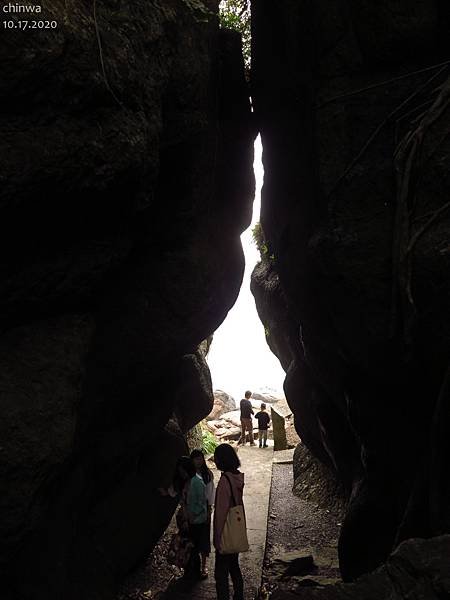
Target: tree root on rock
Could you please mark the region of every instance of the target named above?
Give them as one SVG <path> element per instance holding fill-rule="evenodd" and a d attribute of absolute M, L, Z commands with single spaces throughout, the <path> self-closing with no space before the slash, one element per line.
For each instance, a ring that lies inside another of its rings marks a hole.
<path fill-rule="evenodd" d="M 425 137 L 431 126 L 437 122 L 450 105 L 450 78 L 440 89 L 438 97 L 423 117 L 414 131 L 409 131 L 400 143 L 394 155 L 394 164 L 397 175 L 397 205 L 393 241 L 393 269 L 391 319 L 390 333 L 393 338 L 399 329 L 398 316 L 400 311 L 402 316 L 403 339 L 407 347 L 411 346 L 414 325 L 416 316 L 416 309 L 412 291 L 412 258 L 413 250 L 418 240 L 441 215 L 445 213 L 450 206 L 450 201 L 433 212 L 427 222 L 413 235 L 411 234 L 412 224 L 411 220 L 414 210 L 417 184 L 420 179 L 422 166 L 421 153 Z"/>

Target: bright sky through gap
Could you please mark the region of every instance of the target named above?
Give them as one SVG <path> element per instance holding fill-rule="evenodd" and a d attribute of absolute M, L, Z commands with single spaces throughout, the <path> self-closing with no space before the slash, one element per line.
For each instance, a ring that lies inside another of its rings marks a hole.
<path fill-rule="evenodd" d="M 252 224 L 241 236 L 246 264 L 244 277 L 239 296 L 223 323 L 215 333 L 208 358 L 214 390 L 221 389 L 232 395 L 237 400 L 243 397 L 245 390 L 249 389 L 254 392 L 265 392 L 278 396 L 284 396 L 282 386 L 285 375 L 277 358 L 270 352 L 265 339 L 264 328 L 258 317 L 253 296 L 250 290 L 250 279 L 252 270 L 259 259 L 259 253 L 252 239 L 252 229 L 259 220 L 261 199 L 261 190 L 263 182 L 262 149 L 259 135 L 255 142 L 255 153 L 254 166 L 256 185 Z"/>

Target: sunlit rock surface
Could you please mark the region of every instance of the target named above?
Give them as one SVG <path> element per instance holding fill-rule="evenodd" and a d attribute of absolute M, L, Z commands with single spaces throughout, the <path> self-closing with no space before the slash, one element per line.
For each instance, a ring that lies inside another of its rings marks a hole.
<path fill-rule="evenodd" d="M 236 403 L 235 399 L 226 392 L 221 390 L 214 390 L 214 402 L 213 407 L 207 418 L 208 421 L 218 419 L 225 413 L 232 411 L 236 408 Z"/>

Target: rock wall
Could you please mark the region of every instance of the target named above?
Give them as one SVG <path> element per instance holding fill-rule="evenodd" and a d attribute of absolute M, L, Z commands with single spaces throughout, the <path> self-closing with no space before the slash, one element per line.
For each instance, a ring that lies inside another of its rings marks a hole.
<path fill-rule="evenodd" d="M 340 541 L 340 563 L 343 576 L 347 581 L 378 566 L 402 539 L 450 532 L 448 468 L 450 334 L 448 312 L 450 304 L 449 199 L 450 122 L 449 5 L 442 1 L 402 0 L 376 3 L 339 0 L 257 2 L 253 1 L 253 102 L 263 144 L 264 181 L 261 222 L 268 251 L 254 273 L 252 287 L 271 347 L 287 372 L 284 391 L 296 418 L 299 435 L 316 456 L 333 468 L 351 495 Z"/>
<path fill-rule="evenodd" d="M 218 0 L 209 0 L 203 12 L 185 0 L 79 3 L 56 0 L 42 2 L 42 19 L 58 20 L 57 29 L 29 32 L 7 31 L 2 37 L 1 118 L 0 265 L 0 440 L 0 563 L 3 599 L 112 599 L 117 581 L 153 546 L 169 521 L 175 505 L 156 490 L 170 481 L 176 458 L 186 450 L 183 433 L 210 412 L 213 400 L 209 371 L 197 346 L 217 328 L 236 299 L 243 275 L 244 261 L 239 236 L 250 221 L 254 184 L 252 170 L 253 129 L 238 34 L 218 30 Z"/>
<path fill-rule="evenodd" d="M 450 579 L 448 575 L 448 557 L 450 550 L 450 536 L 446 535 L 437 537 L 432 540 L 412 539 L 402 543 L 385 564 L 372 573 L 364 576 L 354 583 L 329 585 L 319 588 L 313 589 L 309 586 L 299 586 L 293 594 L 276 591 L 272 596 L 273 600 L 388 600 L 394 598 L 398 600 L 437 600 L 448 597 L 450 590 Z"/>
<path fill-rule="evenodd" d="M 320 507 L 333 512 L 338 518 L 340 523 L 345 513 L 348 499 L 342 485 L 336 478 L 336 474 L 313 455 L 303 443 L 299 443 L 295 449 L 293 459 L 293 485 L 292 490 L 294 495 L 315 504 Z"/>

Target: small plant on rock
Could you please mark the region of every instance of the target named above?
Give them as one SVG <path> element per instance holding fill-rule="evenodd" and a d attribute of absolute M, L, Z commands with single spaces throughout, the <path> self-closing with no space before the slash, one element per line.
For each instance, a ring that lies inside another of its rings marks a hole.
<path fill-rule="evenodd" d="M 236 30 L 242 35 L 242 46 L 245 66 L 247 71 L 250 69 L 251 51 L 251 23 L 250 0 L 221 0 L 219 7 L 220 26 L 226 28 Z"/>
<path fill-rule="evenodd" d="M 257 222 L 252 230 L 253 241 L 257 247 L 260 254 L 262 260 L 268 259 L 269 254 L 269 250 L 268 246 L 261 223 Z"/>
<path fill-rule="evenodd" d="M 202 450 L 205 455 L 209 454 L 213 454 L 218 444 L 216 437 L 207 429 L 202 429 Z"/>

